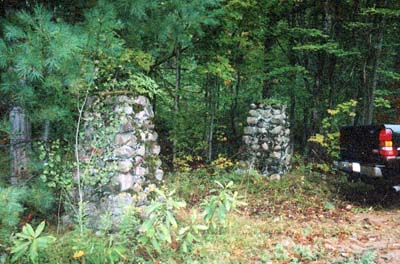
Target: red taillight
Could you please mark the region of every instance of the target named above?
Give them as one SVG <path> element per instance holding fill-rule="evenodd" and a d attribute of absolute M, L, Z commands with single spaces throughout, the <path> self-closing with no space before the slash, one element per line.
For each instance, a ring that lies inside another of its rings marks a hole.
<path fill-rule="evenodd" d="M 391 129 L 384 129 L 380 131 L 379 136 L 379 143 L 380 149 L 379 151 L 380 155 L 381 155 L 388 158 L 392 158 L 396 157 L 398 153 L 396 148 L 393 147 L 393 142 L 392 140 L 393 138 Z"/>
<path fill-rule="evenodd" d="M 382 141 L 392 141 L 392 130 L 390 129 L 384 129 L 380 131 L 379 135 L 379 139 L 380 143 Z"/>

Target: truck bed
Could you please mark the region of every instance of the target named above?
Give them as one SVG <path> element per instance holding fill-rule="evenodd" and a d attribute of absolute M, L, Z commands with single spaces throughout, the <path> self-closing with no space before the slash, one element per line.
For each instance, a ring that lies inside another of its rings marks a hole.
<path fill-rule="evenodd" d="M 400 151 L 400 125 L 390 124 L 381 124 L 379 125 L 355 126 L 342 127 L 340 130 L 340 160 L 336 165 L 341 169 L 350 172 L 354 172 L 374 177 L 390 177 L 400 175 L 400 158 L 398 154 Z M 389 149 L 393 149 L 396 155 L 382 155 L 382 139 L 380 139 L 380 132 L 388 129 L 391 134 L 391 140 L 388 146 L 390 145 Z"/>

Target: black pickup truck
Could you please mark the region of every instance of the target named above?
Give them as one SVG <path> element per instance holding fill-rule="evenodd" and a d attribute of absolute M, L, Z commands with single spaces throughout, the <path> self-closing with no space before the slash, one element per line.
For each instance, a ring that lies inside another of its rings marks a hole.
<path fill-rule="evenodd" d="M 366 176 L 386 179 L 396 184 L 400 184 L 400 125 L 386 124 L 380 125 L 354 126 L 342 127 L 340 130 L 340 160 L 334 163 L 339 169 L 347 172 L 352 175 L 356 175 L 362 178 Z M 392 186 L 398 191 L 400 191 L 400 186 Z"/>

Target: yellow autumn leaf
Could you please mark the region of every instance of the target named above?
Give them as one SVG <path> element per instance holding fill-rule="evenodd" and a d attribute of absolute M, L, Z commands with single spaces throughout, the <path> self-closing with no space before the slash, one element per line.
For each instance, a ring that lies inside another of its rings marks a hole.
<path fill-rule="evenodd" d="M 73 256 L 74 259 L 77 259 L 82 257 L 83 255 L 84 257 L 84 251 L 80 250 L 76 252 L 75 252 Z"/>

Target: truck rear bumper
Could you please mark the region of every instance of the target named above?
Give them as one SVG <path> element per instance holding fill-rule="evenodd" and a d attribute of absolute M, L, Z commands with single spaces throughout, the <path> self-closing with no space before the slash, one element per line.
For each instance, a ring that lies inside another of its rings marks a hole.
<path fill-rule="evenodd" d="M 371 177 L 376 177 L 378 178 L 383 177 L 383 171 L 382 173 L 383 165 L 382 167 L 378 166 L 374 166 L 362 165 L 361 164 L 356 162 L 340 161 L 335 161 L 334 164 L 338 169 L 347 172 L 351 172 L 358 173 Z"/>

